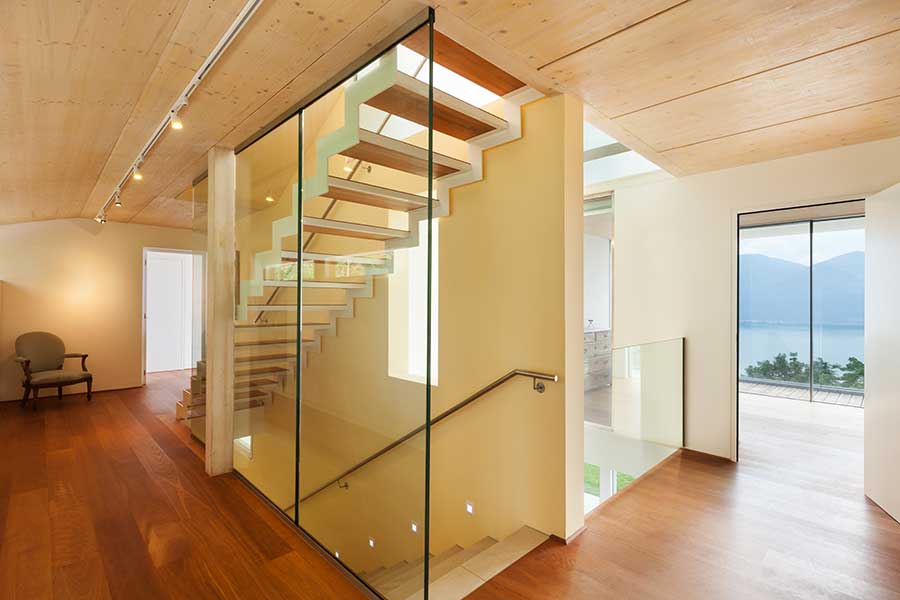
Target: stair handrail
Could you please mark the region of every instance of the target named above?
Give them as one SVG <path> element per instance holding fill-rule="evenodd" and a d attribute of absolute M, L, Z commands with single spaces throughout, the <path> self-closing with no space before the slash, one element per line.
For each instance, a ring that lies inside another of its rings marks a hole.
<path fill-rule="evenodd" d="M 544 381 L 558 382 L 558 376 L 544 373 L 520 369 L 514 369 L 470 395 L 459 403 L 441 413 L 430 422 L 433 427 L 442 421 L 509 380 L 518 376 L 529 377 L 533 379 L 533 389 L 539 393 L 543 393 L 545 389 Z M 426 429 L 427 423 L 418 427 L 361 461 L 304 496 L 299 500 L 300 504 L 305 501 L 345 478 L 357 470 L 411 439 Z"/>

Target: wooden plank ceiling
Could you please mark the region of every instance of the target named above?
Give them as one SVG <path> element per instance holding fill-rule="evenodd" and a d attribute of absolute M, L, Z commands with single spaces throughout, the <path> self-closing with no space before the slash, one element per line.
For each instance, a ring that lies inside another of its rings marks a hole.
<path fill-rule="evenodd" d="M 438 27 L 533 86 L 575 93 L 589 105 L 588 116 L 597 126 L 679 176 L 900 135 L 900 0 L 580 0 L 480 1 L 438 0 Z"/>
<path fill-rule="evenodd" d="M 900 0 L 528 0 L 436 0 L 438 30 L 541 91 L 568 91 L 585 99 L 589 121 L 678 176 L 900 135 Z M 240 10 L 244 0 L 132 0 L 120 2 L 0 2 L 0 137 L 0 223 L 69 217 L 93 217 L 187 81 Z M 244 141 L 422 9 L 424 0 L 266 0 L 182 112 L 185 130 L 166 133 L 144 164 L 145 181 L 128 186 L 123 195 L 125 207 L 110 212 L 112 220 L 189 228 L 190 205 L 184 191 L 205 168 L 207 150 L 217 144 L 233 147 Z"/>

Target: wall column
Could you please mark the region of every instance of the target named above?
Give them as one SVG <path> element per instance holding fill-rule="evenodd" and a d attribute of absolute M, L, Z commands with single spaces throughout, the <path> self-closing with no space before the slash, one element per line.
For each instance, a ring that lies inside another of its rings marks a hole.
<path fill-rule="evenodd" d="M 214 147 L 208 154 L 208 236 L 207 259 L 207 300 L 208 304 L 205 442 L 206 472 L 212 476 L 230 472 L 233 464 L 233 391 L 234 371 L 233 367 L 236 257 L 235 250 L 235 158 L 233 149 Z"/>

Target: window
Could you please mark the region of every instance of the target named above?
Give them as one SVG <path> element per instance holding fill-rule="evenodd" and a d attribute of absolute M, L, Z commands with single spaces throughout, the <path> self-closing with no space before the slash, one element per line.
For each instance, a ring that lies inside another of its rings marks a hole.
<path fill-rule="evenodd" d="M 427 281 L 427 221 L 419 221 L 420 242 L 416 247 L 394 251 L 394 271 L 389 277 L 389 376 L 425 384 L 426 373 Z M 431 383 L 436 386 L 438 382 L 438 250 L 439 245 L 438 220 L 434 219 L 432 226 L 432 296 L 431 300 L 432 314 L 432 370 Z"/>

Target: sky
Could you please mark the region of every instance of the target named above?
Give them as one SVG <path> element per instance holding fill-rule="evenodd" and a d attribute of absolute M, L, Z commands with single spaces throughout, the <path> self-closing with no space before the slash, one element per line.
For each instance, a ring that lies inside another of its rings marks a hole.
<path fill-rule="evenodd" d="M 807 223 L 745 229 L 741 233 L 740 254 L 760 254 L 805 265 L 809 265 L 809 227 Z M 864 251 L 864 230 L 862 226 L 862 219 L 849 219 L 840 221 L 819 222 L 815 223 L 813 242 L 813 264 L 818 263 L 853 251 Z"/>

